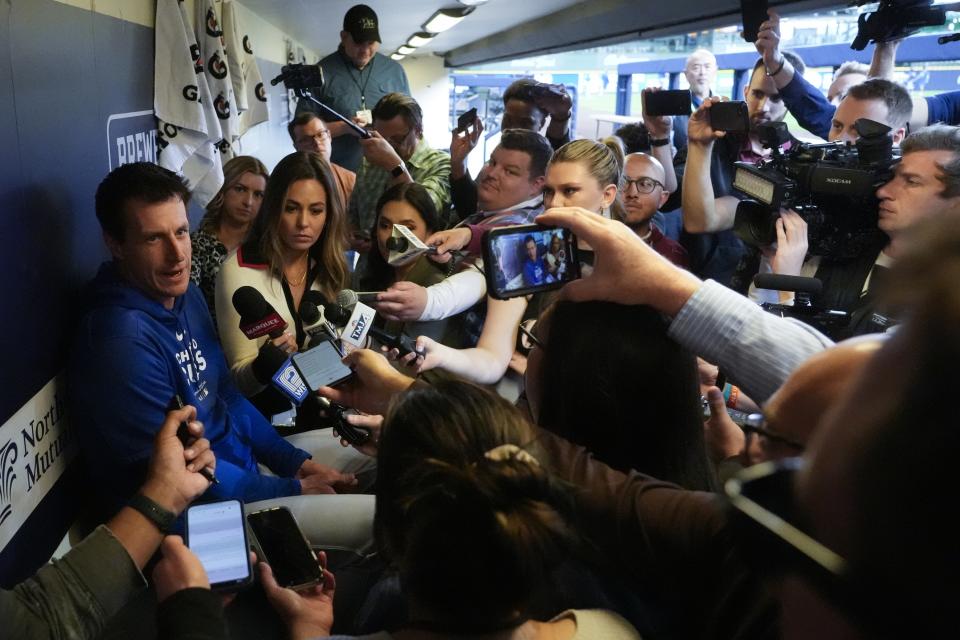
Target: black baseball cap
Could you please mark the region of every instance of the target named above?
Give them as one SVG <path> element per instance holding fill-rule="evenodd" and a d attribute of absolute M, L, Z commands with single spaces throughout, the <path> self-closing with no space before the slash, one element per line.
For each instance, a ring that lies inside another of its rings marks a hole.
<path fill-rule="evenodd" d="M 345 15 L 343 25 L 343 30 L 349 32 L 355 42 L 360 43 L 373 41 L 382 42 L 378 28 L 378 18 L 373 9 L 366 5 L 360 4 L 350 8 Z"/>

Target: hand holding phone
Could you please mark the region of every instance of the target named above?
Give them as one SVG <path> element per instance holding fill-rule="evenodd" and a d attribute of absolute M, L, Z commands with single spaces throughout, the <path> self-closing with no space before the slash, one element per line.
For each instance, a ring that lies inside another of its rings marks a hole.
<path fill-rule="evenodd" d="M 711 105 L 709 110 L 710 126 L 715 131 L 723 131 L 733 133 L 745 133 L 749 131 L 750 127 L 749 109 L 744 101 L 727 101 L 725 102 L 716 102 Z"/>
<path fill-rule="evenodd" d="M 186 526 L 187 544 L 199 559 L 209 579 L 211 590 L 236 590 L 251 583 L 252 575 L 246 533 L 243 517 L 243 504 L 238 500 L 227 500 L 216 502 L 192 505 L 187 509 Z"/>
<path fill-rule="evenodd" d="M 474 107 L 459 116 L 457 122 L 457 131 L 466 133 L 469 127 L 473 126 L 477 117 L 477 108 Z"/>
<path fill-rule="evenodd" d="M 488 292 L 496 299 L 505 299 L 559 288 L 568 282 L 580 278 L 580 268 L 575 237 L 567 229 L 546 227 L 534 224 L 494 228 L 486 232 L 483 239 L 483 252 Z"/>
<path fill-rule="evenodd" d="M 321 583 L 324 576 L 322 567 L 289 509 L 281 506 L 262 510 L 248 514 L 247 521 L 255 536 L 259 550 L 258 557 L 269 564 L 277 583 L 281 587 L 299 590 Z"/>
<path fill-rule="evenodd" d="M 758 40 L 760 26 L 768 17 L 768 4 L 767 0 L 740 0 L 741 13 L 743 30 L 741 35 L 745 41 L 750 43 L 754 43 Z"/>

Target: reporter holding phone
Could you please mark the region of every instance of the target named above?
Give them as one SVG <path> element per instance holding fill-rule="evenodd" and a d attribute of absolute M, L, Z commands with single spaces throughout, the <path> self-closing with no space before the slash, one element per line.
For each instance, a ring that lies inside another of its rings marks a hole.
<path fill-rule="evenodd" d="M 443 281 L 450 275 L 452 264 L 439 264 L 424 253 L 397 264 L 389 264 L 390 250 L 387 245 L 393 234 L 395 225 L 402 225 L 424 242 L 434 233 L 442 229 L 442 219 L 426 189 L 417 183 L 401 183 L 388 189 L 377 202 L 375 218 L 370 234 L 375 240 L 375 247 L 360 263 L 354 275 L 354 288 L 359 291 L 384 291 L 390 288 L 428 287 Z M 412 336 L 425 335 L 439 342 L 455 347 L 463 346 L 465 342 L 459 315 L 432 321 L 406 321 L 398 319 L 386 319 L 382 314 L 378 314 L 375 324 L 391 334 Z"/>
<path fill-rule="evenodd" d="M 622 206 L 618 199 L 618 188 L 622 180 L 623 155 L 619 143 L 609 140 L 603 143 L 582 139 L 567 143 L 553 155 L 547 167 L 544 188 L 544 203 L 546 207 L 575 207 L 592 215 L 622 217 Z M 441 368 L 478 383 L 491 384 L 502 378 L 514 355 L 519 324 L 528 307 L 524 297 L 498 300 L 487 296 L 487 314 L 477 347 L 470 349 L 451 349 L 424 336 L 418 337 L 417 346 L 424 356 L 409 354 L 405 360 L 419 372 L 435 368 Z M 581 266 L 583 273 L 590 273 L 590 255 Z M 589 247 L 581 242 L 581 247 L 586 249 L 589 255 Z M 488 270 L 494 269 L 495 265 L 486 265 Z"/>
<path fill-rule="evenodd" d="M 138 494 L 139 499 L 122 509 L 54 564 L 43 567 L 35 575 L 11 590 L 0 590 L 0 617 L 3 621 L 4 638 L 94 638 L 99 636 L 108 620 L 147 585 L 141 571 L 154 554 L 166 534 L 165 526 L 158 524 L 157 513 L 173 521 L 191 501 L 206 491 L 210 484 L 198 469 L 215 469 L 216 461 L 208 440 L 203 437 L 203 426 L 195 420 L 196 410 L 188 406 L 168 413 L 155 439 L 146 479 Z M 188 422 L 191 439 L 186 449 L 176 434 L 181 422 Z"/>

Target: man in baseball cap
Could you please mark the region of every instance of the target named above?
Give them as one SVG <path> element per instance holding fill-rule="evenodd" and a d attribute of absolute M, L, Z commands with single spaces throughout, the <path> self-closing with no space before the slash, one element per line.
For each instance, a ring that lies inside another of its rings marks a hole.
<path fill-rule="evenodd" d="M 324 73 L 325 85 L 314 94 L 321 102 L 362 126 L 372 124 L 372 109 L 383 96 L 393 92 L 410 95 L 409 85 L 402 66 L 388 57 L 378 53 L 381 41 L 377 14 L 367 5 L 360 4 L 352 7 L 345 13 L 338 50 L 322 59 L 319 63 Z M 325 121 L 332 139 L 331 162 L 355 172 L 359 167 L 362 156 L 355 132 L 345 124 L 322 113 L 314 103 L 302 99 L 298 102 L 296 116 L 306 111 L 314 112 Z"/>
<path fill-rule="evenodd" d="M 356 44 L 370 43 L 374 42 L 378 43 L 382 42 L 378 28 L 378 18 L 373 9 L 366 5 L 361 4 L 354 6 L 348 10 L 344 17 L 343 30 L 348 33 Z"/>

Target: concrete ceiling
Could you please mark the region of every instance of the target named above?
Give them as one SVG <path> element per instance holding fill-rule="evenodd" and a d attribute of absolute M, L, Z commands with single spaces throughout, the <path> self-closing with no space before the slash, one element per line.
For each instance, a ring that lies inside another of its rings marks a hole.
<path fill-rule="evenodd" d="M 245 6 L 307 46 L 322 54 L 332 51 L 338 46 L 343 16 L 350 7 L 358 3 L 353 0 L 241 0 Z M 576 4 L 578 0 L 489 0 L 458 24 L 419 49 L 419 53 L 443 53 L 506 30 L 518 24 L 530 21 Z M 367 0 L 363 3 L 370 6 L 378 13 L 382 43 L 380 52 L 388 55 L 404 44 L 411 35 L 422 30 L 422 25 L 439 8 L 463 8 L 456 0 Z"/>

